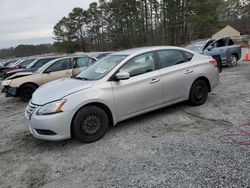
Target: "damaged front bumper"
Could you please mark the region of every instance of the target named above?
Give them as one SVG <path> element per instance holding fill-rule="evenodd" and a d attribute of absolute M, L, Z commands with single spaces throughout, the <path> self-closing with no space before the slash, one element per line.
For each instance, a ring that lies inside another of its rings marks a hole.
<path fill-rule="evenodd" d="M 2 89 L 2 91 L 0 92 L 5 93 L 5 96 L 8 97 L 17 97 L 18 93 L 18 88 L 6 86 Z"/>

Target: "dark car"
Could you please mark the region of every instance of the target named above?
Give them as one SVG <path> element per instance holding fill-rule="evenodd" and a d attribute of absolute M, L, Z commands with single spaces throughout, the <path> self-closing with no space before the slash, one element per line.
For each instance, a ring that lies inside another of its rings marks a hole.
<path fill-rule="evenodd" d="M 3 70 L 13 67 L 13 65 L 14 65 L 18 62 L 16 61 L 8 61 L 4 63 L 3 63 L 0 68 L 0 77 L 3 77 Z"/>
<path fill-rule="evenodd" d="M 42 58 L 38 58 L 31 62 L 29 65 L 24 68 L 22 68 L 10 71 L 6 74 L 6 77 L 8 77 L 20 72 L 34 72 L 36 71 L 41 67 L 46 64 L 50 61 L 54 59 L 59 58 L 60 57 L 44 57 Z"/>
<path fill-rule="evenodd" d="M 29 64 L 33 62 L 35 59 L 27 59 L 25 60 L 21 60 L 17 62 L 17 63 L 10 67 L 6 67 L 6 68 L 2 70 L 2 76 L 4 79 L 10 75 L 8 73 L 14 70 L 22 68 L 26 68 Z"/>

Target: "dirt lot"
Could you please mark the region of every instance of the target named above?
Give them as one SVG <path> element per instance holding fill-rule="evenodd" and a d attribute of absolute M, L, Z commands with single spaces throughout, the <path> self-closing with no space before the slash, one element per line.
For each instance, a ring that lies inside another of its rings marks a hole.
<path fill-rule="evenodd" d="M 13 98 L 6 98 L 0 93 L 0 182 L 0 187 L 110 187 L 212 187 L 250 187 L 250 145 L 241 145 L 238 141 L 250 140 L 250 136 L 242 136 L 245 132 L 250 131 L 250 125 L 246 125 L 250 118 L 250 63 L 242 62 L 235 68 L 225 68 L 221 74 L 221 83 L 210 95 L 205 105 L 197 107 L 192 107 L 185 103 L 180 104 L 169 107 L 128 120 L 111 129 L 103 139 L 95 143 L 89 144 L 83 144 L 73 140 L 58 142 L 50 142 L 37 140 L 32 137 L 28 130 L 28 122 L 24 116 L 24 109 L 27 104 Z M 238 134 L 222 136 L 229 133 L 242 133 Z M 235 144 L 224 143 L 235 141 Z"/>

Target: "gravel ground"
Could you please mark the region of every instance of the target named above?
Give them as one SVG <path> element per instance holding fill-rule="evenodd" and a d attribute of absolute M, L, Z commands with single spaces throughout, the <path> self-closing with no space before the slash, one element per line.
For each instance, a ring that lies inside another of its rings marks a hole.
<path fill-rule="evenodd" d="M 104 138 L 97 142 L 90 144 L 83 144 L 73 140 L 69 140 L 61 142 L 50 142 L 37 140 L 32 137 L 28 130 L 28 122 L 24 116 L 24 109 L 27 104 L 13 98 L 6 98 L 0 93 L 0 169 L 0 187 L 85 187 L 189 187 L 250 187 L 250 145 L 232 144 L 224 143 L 232 141 L 250 140 L 250 136 L 222 136 L 228 133 L 244 131 L 250 131 L 250 126 L 245 125 L 250 119 L 250 63 L 240 62 L 236 68 L 225 68 L 221 74 L 221 84 L 209 95 L 207 103 L 198 107 L 192 107 L 185 103 L 178 104 L 137 117 L 120 123 L 109 131 Z"/>

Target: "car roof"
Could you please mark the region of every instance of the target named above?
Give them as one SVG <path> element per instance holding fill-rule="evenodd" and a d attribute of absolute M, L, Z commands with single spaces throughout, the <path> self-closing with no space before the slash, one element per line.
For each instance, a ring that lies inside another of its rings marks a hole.
<path fill-rule="evenodd" d="M 179 50 L 183 50 L 188 51 L 188 50 L 178 47 L 174 46 L 149 46 L 147 47 L 142 47 L 129 49 L 120 51 L 112 54 L 113 55 L 132 55 L 140 53 L 148 52 L 158 50 L 173 49 Z"/>

